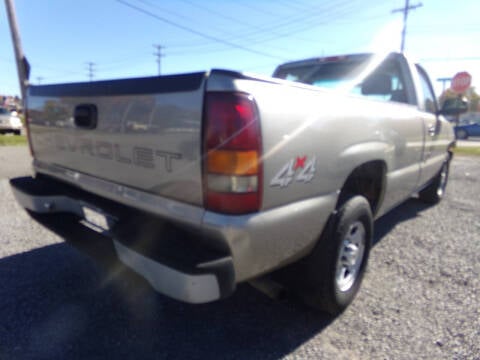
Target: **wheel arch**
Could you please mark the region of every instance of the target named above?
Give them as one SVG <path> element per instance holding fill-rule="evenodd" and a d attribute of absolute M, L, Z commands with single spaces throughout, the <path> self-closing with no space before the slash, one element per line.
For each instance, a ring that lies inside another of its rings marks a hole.
<path fill-rule="evenodd" d="M 386 185 L 387 164 L 384 160 L 378 159 L 365 162 L 355 167 L 347 177 L 341 188 L 336 207 L 338 209 L 347 199 L 353 195 L 360 195 L 366 198 L 370 205 L 372 213 L 375 216 L 382 204 Z"/>

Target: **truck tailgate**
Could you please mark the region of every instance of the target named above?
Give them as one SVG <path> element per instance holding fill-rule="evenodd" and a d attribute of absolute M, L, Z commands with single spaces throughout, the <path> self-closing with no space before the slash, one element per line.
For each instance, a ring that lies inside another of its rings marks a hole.
<path fill-rule="evenodd" d="M 201 158 L 201 142 L 203 98 L 206 73 L 192 73 L 192 74 L 72 84 L 35 86 L 30 87 L 27 100 L 31 143 L 36 161 L 64 169 L 89 175 L 141 190 L 192 204 L 202 205 Z"/>

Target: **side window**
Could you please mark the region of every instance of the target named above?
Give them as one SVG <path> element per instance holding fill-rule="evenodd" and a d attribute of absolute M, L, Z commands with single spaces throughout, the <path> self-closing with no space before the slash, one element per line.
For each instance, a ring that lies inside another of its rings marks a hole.
<path fill-rule="evenodd" d="M 435 96 L 428 78 L 424 70 L 417 65 L 417 69 L 421 85 L 422 90 L 422 94 L 419 95 L 419 103 L 422 109 L 427 112 L 435 114 L 437 109 L 436 108 L 436 103 Z"/>
<path fill-rule="evenodd" d="M 360 91 L 362 95 L 370 98 L 385 101 L 408 103 L 407 95 L 405 89 L 405 82 L 397 62 L 393 59 L 386 59 L 383 64 L 365 79 L 360 85 Z"/>

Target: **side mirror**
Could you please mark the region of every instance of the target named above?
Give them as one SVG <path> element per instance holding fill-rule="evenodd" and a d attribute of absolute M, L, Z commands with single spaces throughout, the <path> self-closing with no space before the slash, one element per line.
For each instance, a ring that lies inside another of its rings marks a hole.
<path fill-rule="evenodd" d="M 439 110 L 439 114 L 444 115 L 458 115 L 462 113 L 464 113 L 468 111 L 468 102 L 466 98 L 464 97 L 459 97 L 455 98 L 449 98 L 445 100 L 440 111 Z"/>

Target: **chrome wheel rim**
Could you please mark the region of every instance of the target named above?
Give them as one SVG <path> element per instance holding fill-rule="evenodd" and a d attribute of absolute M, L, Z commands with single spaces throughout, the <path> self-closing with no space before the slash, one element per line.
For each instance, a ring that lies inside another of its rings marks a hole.
<path fill-rule="evenodd" d="M 447 182 L 448 168 L 446 164 L 444 164 L 441 171 L 440 175 L 440 179 L 439 184 L 437 189 L 437 193 L 438 197 L 442 197 L 444 193 L 446 186 Z"/>
<path fill-rule="evenodd" d="M 336 272 L 336 284 L 339 290 L 343 292 L 348 291 L 355 283 L 359 275 L 365 251 L 366 235 L 366 231 L 362 222 L 358 221 L 351 224 L 342 241 L 337 261 Z"/>

